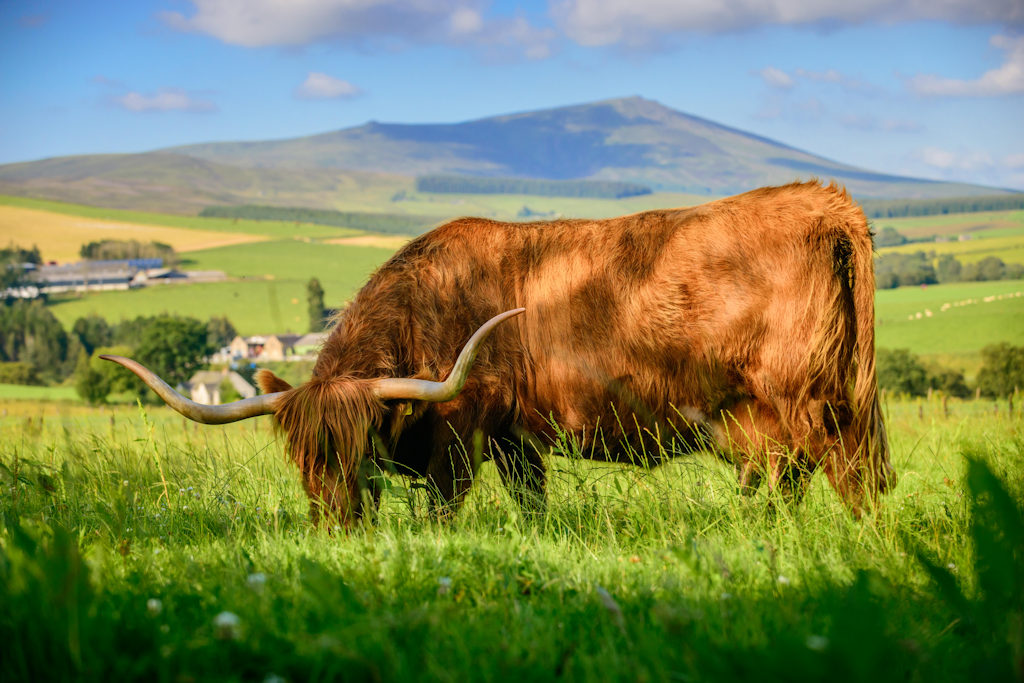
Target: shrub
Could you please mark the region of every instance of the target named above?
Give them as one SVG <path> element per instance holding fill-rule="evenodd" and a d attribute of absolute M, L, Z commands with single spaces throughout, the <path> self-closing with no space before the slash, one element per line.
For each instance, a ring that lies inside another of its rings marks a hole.
<path fill-rule="evenodd" d="M 922 396 L 926 394 L 929 387 L 928 373 L 916 355 L 912 354 L 908 349 L 898 349 L 894 350 L 878 349 L 876 353 L 876 367 L 879 388 L 899 394 L 904 394 L 912 396 Z"/>
<path fill-rule="evenodd" d="M 26 362 L 0 362 L 0 384 L 38 385 L 42 384 L 33 366 Z"/>
<path fill-rule="evenodd" d="M 999 344 L 986 346 L 982 351 L 983 365 L 978 374 L 978 387 L 983 395 L 990 397 L 1003 397 L 1008 396 L 1018 389 L 1024 388 L 1024 347 L 1016 347 L 1004 342 Z"/>

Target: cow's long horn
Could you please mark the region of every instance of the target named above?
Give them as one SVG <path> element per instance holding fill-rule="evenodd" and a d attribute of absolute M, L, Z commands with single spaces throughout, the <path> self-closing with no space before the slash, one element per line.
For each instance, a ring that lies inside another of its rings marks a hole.
<path fill-rule="evenodd" d="M 253 397 L 221 405 L 207 405 L 195 403 L 174 390 L 162 379 L 139 363 L 129 358 L 113 355 L 101 355 L 100 358 L 117 363 L 133 372 L 170 406 L 189 419 L 206 424 L 225 424 L 261 415 L 273 413 L 276 398 L 285 392 L 277 392 Z"/>
<path fill-rule="evenodd" d="M 466 381 L 481 344 L 497 325 L 526 311 L 525 307 L 504 312 L 492 318 L 481 326 L 472 336 L 460 352 L 452 371 L 447 379 L 441 382 L 408 378 L 388 378 L 376 380 L 374 387 L 375 394 L 382 400 L 393 399 L 402 399 L 421 400 L 433 402 L 442 402 L 450 400 L 460 393 Z"/>

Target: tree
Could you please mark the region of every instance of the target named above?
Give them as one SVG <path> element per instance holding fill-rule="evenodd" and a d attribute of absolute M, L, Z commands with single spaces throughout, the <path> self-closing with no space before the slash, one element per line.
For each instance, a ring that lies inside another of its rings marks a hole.
<path fill-rule="evenodd" d="M 932 388 L 954 397 L 961 398 L 965 398 L 970 395 L 970 391 L 966 383 L 963 373 L 957 370 L 949 369 L 940 369 L 930 376 L 929 381 Z"/>
<path fill-rule="evenodd" d="M 908 242 L 906 237 L 890 226 L 884 226 L 875 237 L 874 241 L 876 247 L 880 248 L 885 247 L 902 245 Z"/>
<path fill-rule="evenodd" d="M 922 396 L 926 394 L 929 386 L 927 372 L 916 355 L 905 349 L 890 350 L 886 349 L 878 349 L 876 353 L 876 363 L 877 379 L 879 387 L 896 393 L 914 396 Z"/>
<path fill-rule="evenodd" d="M 990 397 L 1004 397 L 1013 393 L 1015 389 L 1024 389 L 1024 347 L 1016 347 L 1004 342 L 999 344 L 986 346 L 982 351 L 983 364 L 977 376 L 978 387 L 983 395 Z"/>
<path fill-rule="evenodd" d="M 36 245 L 31 249 L 20 248 L 11 243 L 6 248 L 0 249 L 0 293 L 9 288 L 21 283 L 26 278 L 24 264 L 29 263 L 38 265 L 41 261 L 39 249 Z"/>
<path fill-rule="evenodd" d="M 27 362 L 0 362 L 0 384 L 38 385 L 42 383 L 38 377 L 35 368 Z"/>
<path fill-rule="evenodd" d="M 1001 259 L 995 256 L 988 256 L 978 262 L 977 266 L 978 270 L 978 279 L 985 281 L 995 281 L 1003 279 L 1005 275 L 1005 264 Z"/>
<path fill-rule="evenodd" d="M 961 280 L 962 272 L 962 264 L 956 258 L 949 254 L 944 254 L 938 260 L 936 267 L 936 273 L 939 283 L 958 282 Z"/>
<path fill-rule="evenodd" d="M 210 346 L 214 349 L 219 349 L 227 345 L 237 336 L 237 332 L 228 318 L 224 316 L 213 316 L 207 323 L 207 340 Z"/>
<path fill-rule="evenodd" d="M 90 357 L 83 348 L 79 353 L 75 371 L 75 390 L 81 398 L 93 405 L 103 403 L 110 392 L 110 387 L 106 376 L 93 365 Z"/>
<path fill-rule="evenodd" d="M 194 318 L 163 315 L 152 319 L 142 332 L 135 353 L 138 360 L 173 385 L 185 382 L 193 373 L 204 365 L 205 359 L 214 349 L 208 343 L 206 324 Z"/>
<path fill-rule="evenodd" d="M 929 255 L 922 251 L 918 251 L 910 254 L 896 253 L 885 254 L 875 259 L 876 287 L 882 289 L 898 286 L 912 286 L 924 284 L 933 284 L 937 282 L 935 269 L 932 265 Z"/>
<path fill-rule="evenodd" d="M 83 399 L 92 404 L 104 403 L 109 394 L 130 391 L 137 394 L 146 390 L 145 385 L 133 374 L 125 371 L 119 365 L 100 359 L 100 355 L 132 356 L 134 350 L 127 346 L 97 347 L 91 356 L 80 350 L 74 373 L 76 391 Z"/>
<path fill-rule="evenodd" d="M 87 354 L 91 355 L 97 347 L 109 345 L 113 339 L 113 331 L 105 319 L 95 314 L 91 314 L 87 316 L 78 318 L 72 326 L 71 335 L 76 338 Z"/>
<path fill-rule="evenodd" d="M 30 364 L 42 380 L 49 381 L 60 380 L 66 375 L 64 366 L 68 345 L 68 336 L 60 323 L 48 308 L 44 307 L 41 301 L 17 301 L 8 305 L 0 306 L 0 361 L 22 361 Z"/>
<path fill-rule="evenodd" d="M 307 284 L 307 296 L 309 319 L 309 332 L 318 332 L 323 330 L 325 326 L 324 315 L 324 301 L 323 299 L 324 291 L 318 279 L 313 277 Z"/>

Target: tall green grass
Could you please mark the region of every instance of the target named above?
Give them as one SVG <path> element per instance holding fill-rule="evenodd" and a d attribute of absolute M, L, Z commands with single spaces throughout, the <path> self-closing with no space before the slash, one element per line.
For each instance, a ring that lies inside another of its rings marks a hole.
<path fill-rule="evenodd" d="M 191 424 L 165 409 L 95 409 L 57 404 L 12 403 L 0 421 L 0 513 L 0 634 L 5 650 L 0 666 L 4 679 L 287 680 L 615 680 L 1008 680 L 1021 675 L 1024 550 L 1020 511 L 1024 493 L 1024 435 L 1005 403 L 951 402 L 948 417 L 936 401 L 886 406 L 899 484 L 866 519 L 854 521 L 819 475 L 802 506 L 790 509 L 763 492 L 750 499 L 737 496 L 731 471 L 707 454 L 684 458 L 654 470 L 593 464 L 567 446 L 568 457 L 552 457 L 548 513 L 540 517 L 521 514 L 486 463 L 462 510 L 446 525 L 428 516 L 424 492 L 400 477 L 390 478 L 376 522 L 347 533 L 312 527 L 307 520 L 305 496 L 273 433 L 262 419 L 218 428 Z"/>

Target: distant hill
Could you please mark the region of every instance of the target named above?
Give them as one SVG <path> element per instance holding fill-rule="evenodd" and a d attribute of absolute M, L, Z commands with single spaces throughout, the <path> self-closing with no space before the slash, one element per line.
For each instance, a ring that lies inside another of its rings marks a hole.
<path fill-rule="evenodd" d="M 634 183 L 662 191 L 725 195 L 802 178 L 836 179 L 860 198 L 924 199 L 1009 193 L 1001 189 L 896 176 L 849 166 L 748 133 L 667 108 L 654 101 L 633 97 L 449 124 L 400 124 L 371 122 L 361 126 L 305 137 L 271 141 L 225 142 L 176 147 L 145 154 L 68 157 L 0 166 L 0 192 L 132 208 L 193 212 L 212 204 L 258 204 L 338 208 L 341 195 L 385 201 L 391 192 L 413 187 L 413 177 L 440 174 L 465 176 L 562 180 L 585 179 Z"/>

